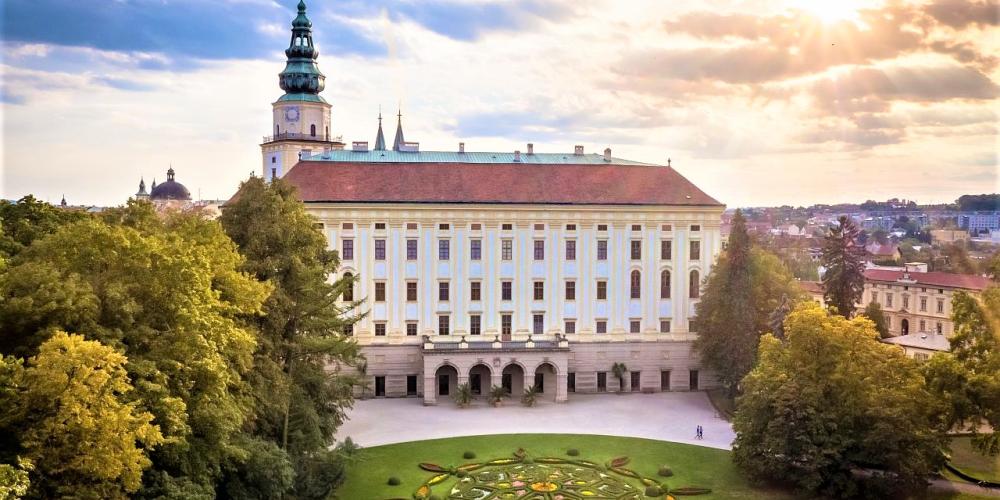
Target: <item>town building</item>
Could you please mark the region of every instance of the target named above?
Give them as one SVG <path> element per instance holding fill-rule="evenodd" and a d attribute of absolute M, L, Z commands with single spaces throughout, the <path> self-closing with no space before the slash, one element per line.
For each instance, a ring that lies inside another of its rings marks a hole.
<path fill-rule="evenodd" d="M 1000 229 L 1000 211 L 995 211 L 991 212 L 986 212 L 964 213 L 959 215 L 958 219 L 959 227 L 966 230 L 973 235 L 977 235 L 981 233 L 989 233 L 990 231 Z"/>
<path fill-rule="evenodd" d="M 400 115 L 391 150 L 379 126 L 373 146 L 358 140 L 345 150 L 332 141 L 284 139 L 262 145 L 265 179 L 282 178 L 291 183 L 341 259 L 340 275 L 357 279 L 344 301 L 361 299 L 368 314 L 347 333 L 357 339 L 368 362 L 366 374 L 376 397 L 422 397 L 425 404 L 434 404 L 453 395 L 458 385 L 468 383 L 475 394 L 487 394 L 492 386 L 502 386 L 515 396 L 531 385 L 540 390 L 543 398 L 561 402 L 575 392 L 697 390 L 716 386 L 715 376 L 704 369 L 692 345 L 697 335 L 691 323 L 701 286 L 721 248 L 720 224 L 724 206 L 669 167 L 615 158 L 607 148 L 600 154 L 586 154 L 582 145 L 571 152 L 536 152 L 530 143 L 523 152 L 472 152 L 462 145 L 451 151 L 421 151 L 418 143 L 405 141 Z M 274 130 L 291 127 L 285 108 L 311 102 L 330 108 L 318 95 L 323 85 L 290 85 L 284 75 L 280 86 L 287 93 L 275 102 Z M 304 81 L 318 74 L 315 53 L 298 47 L 312 47 L 311 25 L 300 2 L 288 64 L 310 53 L 307 63 L 296 66 Z M 611 365 L 621 362 L 628 368 L 621 381 L 614 377 Z M 329 114 L 315 120 L 326 135 Z"/>

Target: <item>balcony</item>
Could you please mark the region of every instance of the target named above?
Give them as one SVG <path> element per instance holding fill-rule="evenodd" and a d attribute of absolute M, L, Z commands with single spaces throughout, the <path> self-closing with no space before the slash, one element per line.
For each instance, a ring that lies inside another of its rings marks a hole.
<path fill-rule="evenodd" d="M 565 337 L 557 336 L 555 340 L 533 341 L 530 337 L 524 341 L 513 341 L 507 340 L 501 341 L 498 337 L 491 341 L 478 338 L 472 341 L 467 341 L 464 335 L 457 341 L 451 338 L 439 340 L 432 336 L 424 336 L 423 343 L 423 350 L 426 354 L 429 351 L 445 352 L 466 351 L 482 352 L 487 351 L 519 351 L 532 350 L 555 351 L 569 351 L 569 344 Z"/>
<path fill-rule="evenodd" d="M 262 140 L 262 144 L 266 144 L 285 140 L 304 141 L 327 143 L 333 143 L 342 144 L 342 136 L 322 135 L 313 135 L 309 134 L 285 132 L 270 136 L 264 136 Z"/>

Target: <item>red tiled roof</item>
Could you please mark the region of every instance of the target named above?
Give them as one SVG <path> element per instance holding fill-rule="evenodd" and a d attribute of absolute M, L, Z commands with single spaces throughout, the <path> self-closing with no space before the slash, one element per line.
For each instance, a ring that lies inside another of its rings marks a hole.
<path fill-rule="evenodd" d="M 807 292 L 813 294 L 821 294 L 824 292 L 823 287 L 821 282 L 817 281 L 799 281 L 800 287 Z"/>
<path fill-rule="evenodd" d="M 946 287 L 982 291 L 990 285 L 991 281 L 986 277 L 975 275 L 938 272 L 907 272 L 908 279 L 919 285 L 935 287 Z M 867 280 L 890 282 L 896 282 L 904 277 L 904 271 L 876 269 L 867 269 L 864 274 Z"/>
<path fill-rule="evenodd" d="M 874 243 L 870 243 L 865 246 L 865 250 L 871 255 L 886 256 L 895 256 L 898 251 L 898 246 L 893 244 L 880 244 L 876 242 Z"/>
<path fill-rule="evenodd" d="M 474 163 L 380 163 L 301 161 L 283 177 L 298 189 L 298 196 L 305 202 L 458 203 L 660 205 L 721 206 L 719 202 L 702 191 L 669 166 L 620 165 Z"/>

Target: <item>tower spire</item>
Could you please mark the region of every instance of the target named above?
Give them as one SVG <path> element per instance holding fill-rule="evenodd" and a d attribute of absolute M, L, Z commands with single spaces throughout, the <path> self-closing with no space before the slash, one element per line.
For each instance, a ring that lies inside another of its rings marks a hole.
<path fill-rule="evenodd" d="M 297 17 L 292 22 L 291 38 L 289 46 L 285 51 L 287 60 L 285 69 L 279 74 L 279 87 L 287 93 L 280 99 L 324 101 L 318 94 L 325 88 L 325 77 L 320 71 L 316 63 L 319 53 L 314 44 L 311 30 L 312 24 L 306 15 L 306 6 L 303 0 L 299 0 Z"/>
<path fill-rule="evenodd" d="M 383 151 L 386 149 L 385 142 L 382 125 L 382 119 L 381 108 L 378 115 L 378 127 L 377 134 L 373 150 L 379 151 Z"/>
<path fill-rule="evenodd" d="M 401 110 L 399 110 L 398 115 L 397 128 L 394 140 L 393 151 L 400 151 L 400 148 L 405 141 L 404 138 L 401 122 Z"/>

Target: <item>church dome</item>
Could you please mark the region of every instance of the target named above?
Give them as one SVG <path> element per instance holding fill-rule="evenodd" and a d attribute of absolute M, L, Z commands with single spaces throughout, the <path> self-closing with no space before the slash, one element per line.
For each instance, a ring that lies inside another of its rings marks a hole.
<path fill-rule="evenodd" d="M 156 185 L 151 190 L 149 196 L 151 200 L 176 200 L 191 201 L 191 195 L 188 189 L 182 184 L 174 180 L 174 171 L 171 167 L 167 172 L 167 181 Z"/>

